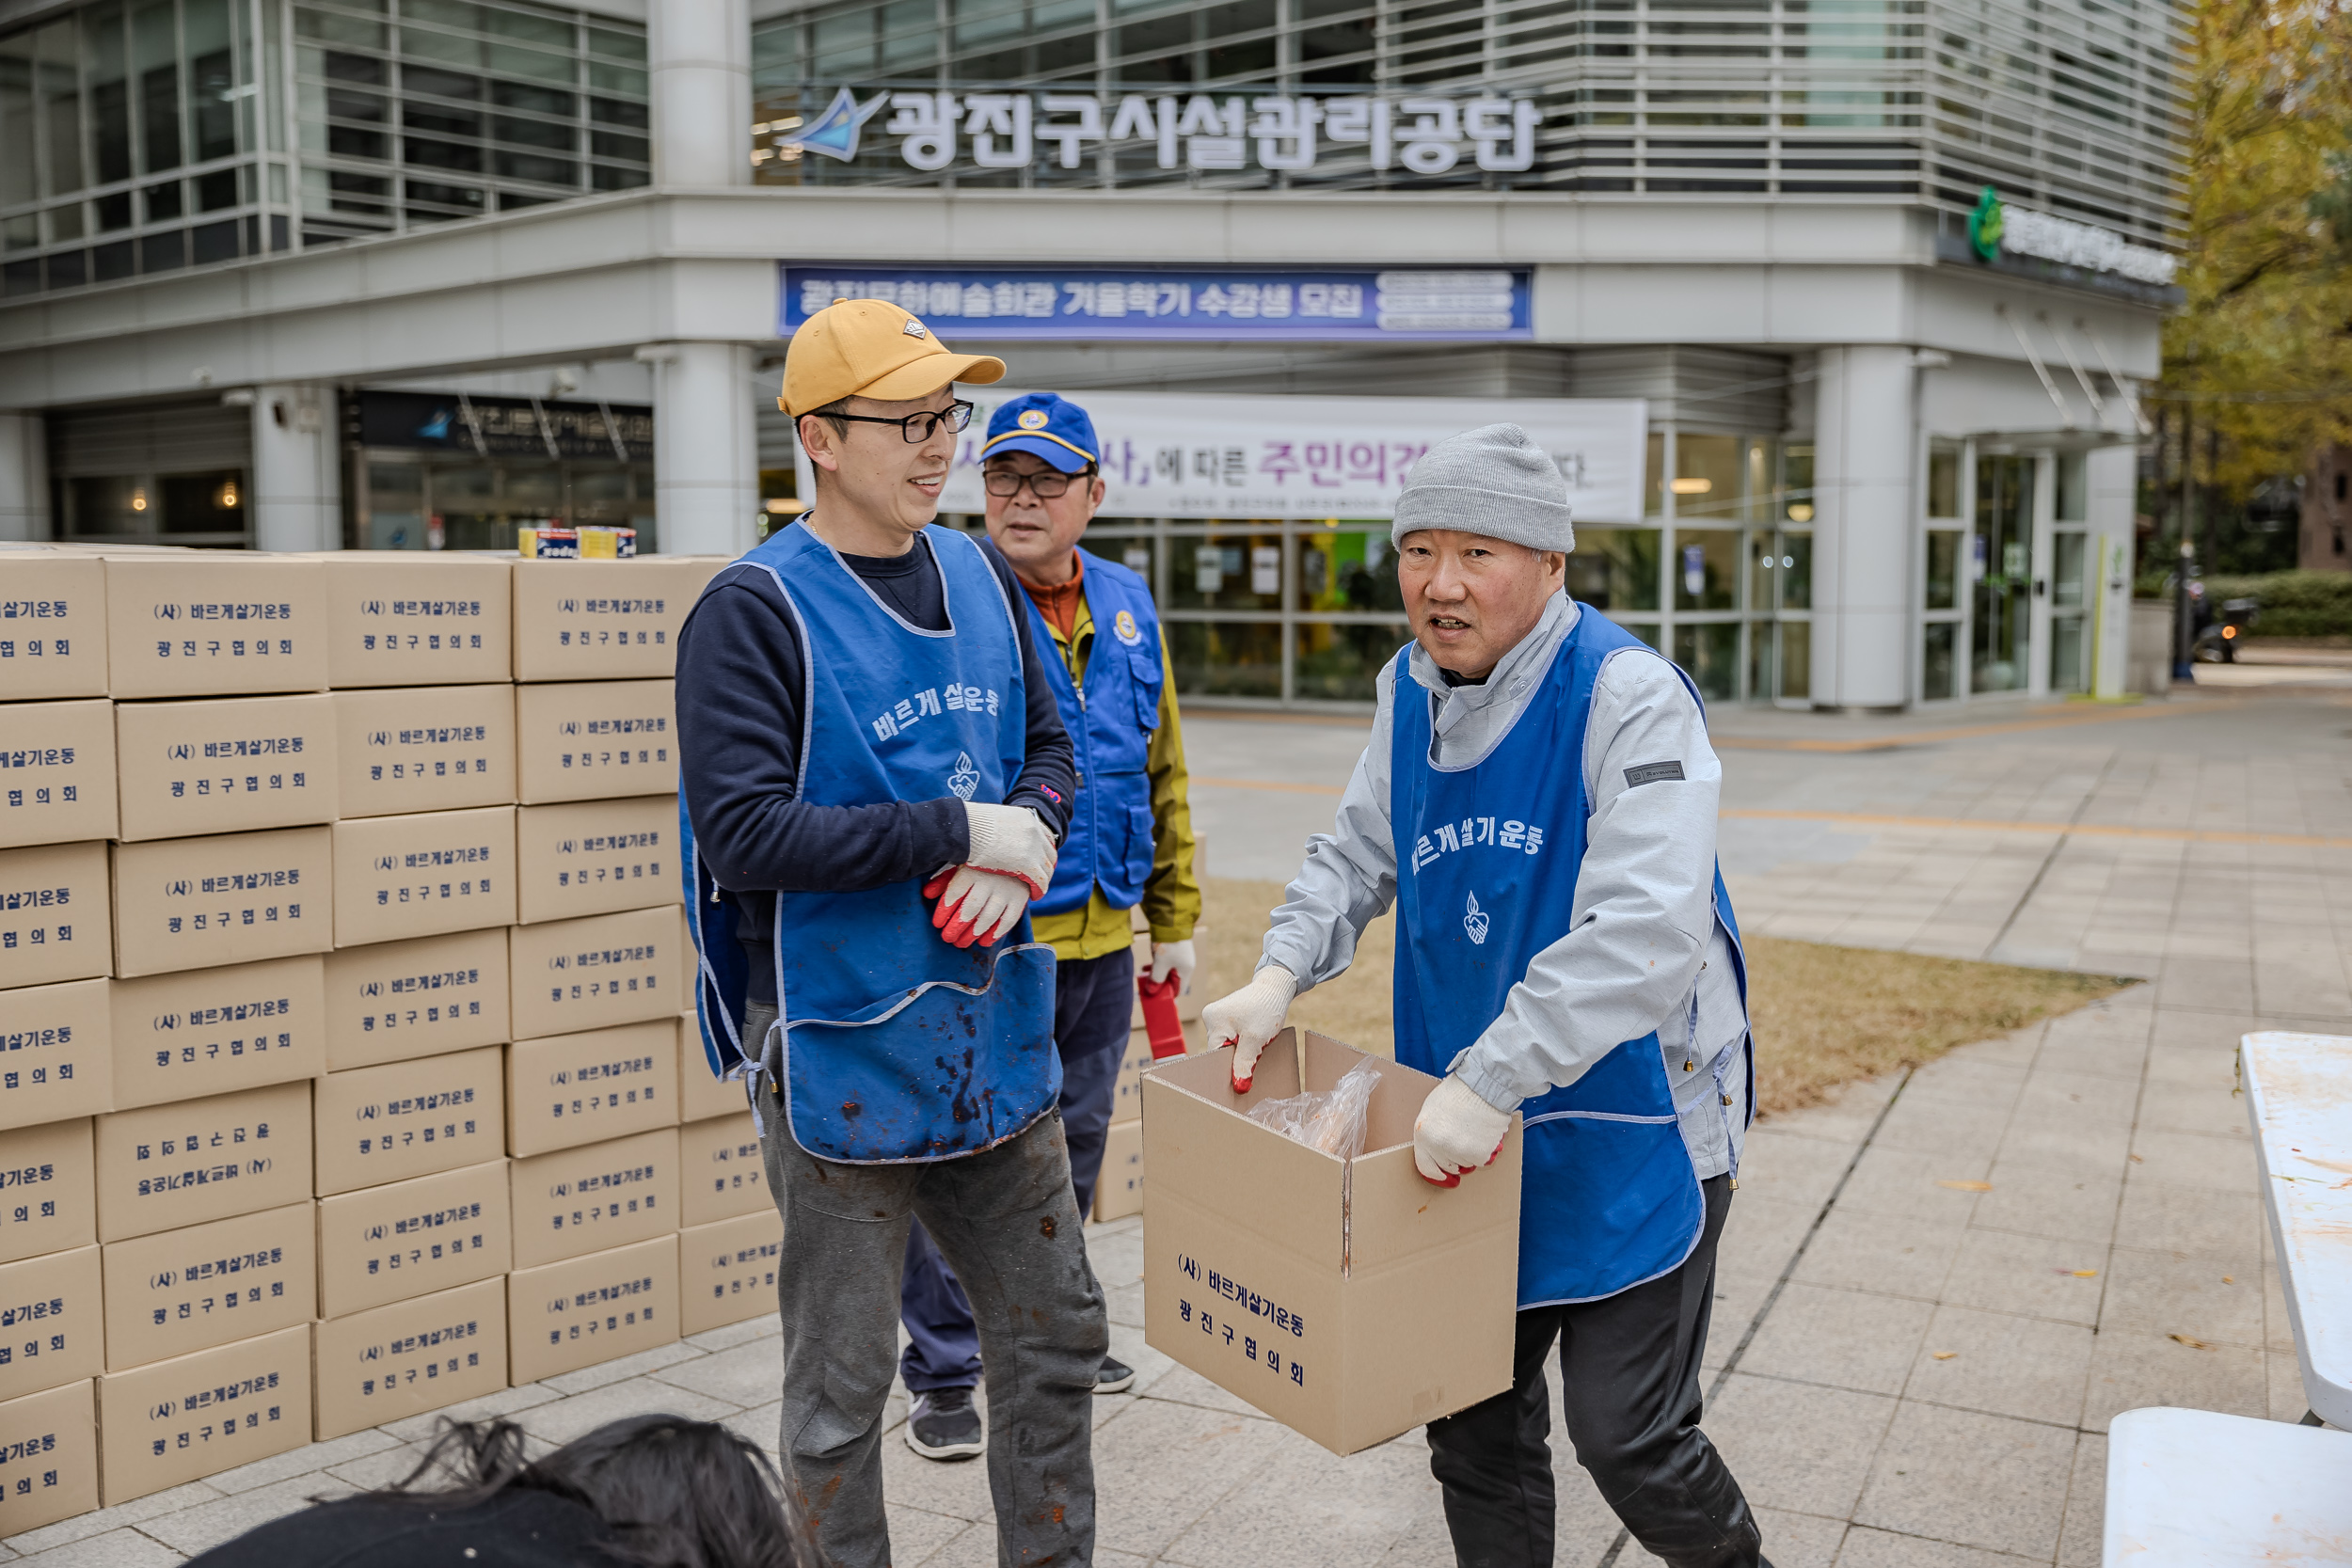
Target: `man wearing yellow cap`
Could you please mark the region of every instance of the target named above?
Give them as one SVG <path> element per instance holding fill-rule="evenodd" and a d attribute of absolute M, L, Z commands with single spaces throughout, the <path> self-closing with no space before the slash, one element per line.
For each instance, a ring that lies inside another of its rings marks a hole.
<path fill-rule="evenodd" d="M 970 404 L 955 399 L 953 383 L 997 381 L 1000 360 L 948 353 L 903 309 L 841 300 L 800 327 L 788 350 L 781 398 L 818 477 L 811 511 L 716 576 L 679 633 L 676 696 L 700 1021 L 709 1066 L 749 1077 L 771 1192 L 786 1223 L 778 1276 L 785 1354 L 780 1452 L 802 1506 L 834 1568 L 884 1568 L 890 1560 L 879 1451 L 897 1349 L 899 1278 L 912 1221 L 918 1218 L 964 1285 L 979 1328 L 992 1418 L 987 1460 L 1004 1561 L 1082 1564 L 1091 1560 L 1094 1527 L 1089 1405 L 1108 1340 L 1102 1291 L 1088 1263 L 1059 1112 L 1053 949 L 1031 940 L 1026 906 L 1049 886 L 1075 784 L 1072 746 L 1029 633 L 1013 571 L 992 546 L 932 522 Z"/>

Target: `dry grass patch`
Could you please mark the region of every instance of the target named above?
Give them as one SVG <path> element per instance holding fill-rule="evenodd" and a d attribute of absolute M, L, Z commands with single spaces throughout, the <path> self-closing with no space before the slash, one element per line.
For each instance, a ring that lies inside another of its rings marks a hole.
<path fill-rule="evenodd" d="M 2127 979 L 1752 936 L 1744 944 L 1751 965 L 1751 1008 L 1756 1040 L 1759 1112 L 1767 1116 L 1819 1102 L 1843 1084 L 1928 1061 L 1960 1044 L 2005 1034 L 2115 993 L 2134 982 Z M 1368 927 L 1349 972 L 1305 995 L 1292 1011 L 1293 1021 L 1370 1052 L 1389 1055 L 1394 1048 L 1391 1006 L 1395 919 L 1391 913 Z M 1279 883 L 1205 879 L 1202 986 L 1209 1001 L 1244 982 L 1254 968 L 1270 912 L 1282 899 Z"/>

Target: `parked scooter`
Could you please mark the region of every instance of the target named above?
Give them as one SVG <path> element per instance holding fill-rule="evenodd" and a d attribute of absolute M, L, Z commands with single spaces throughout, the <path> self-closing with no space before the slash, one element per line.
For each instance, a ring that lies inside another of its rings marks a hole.
<path fill-rule="evenodd" d="M 2199 629 L 2192 644 L 2192 660 L 2203 663 L 2234 663 L 2236 649 L 2248 635 L 2259 613 L 2259 601 L 2249 598 L 2239 598 L 2222 602 L 2219 614 Z"/>

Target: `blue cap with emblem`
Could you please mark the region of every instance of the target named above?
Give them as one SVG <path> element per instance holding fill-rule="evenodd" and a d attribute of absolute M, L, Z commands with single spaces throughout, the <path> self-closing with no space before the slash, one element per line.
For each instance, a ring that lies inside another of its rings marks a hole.
<path fill-rule="evenodd" d="M 1089 416 L 1078 405 L 1052 393 L 1030 393 L 1011 400 L 999 406 L 991 417 L 982 453 L 984 458 L 1010 451 L 1026 451 L 1038 456 L 1060 472 L 1076 473 L 1099 462 L 1099 444 Z"/>

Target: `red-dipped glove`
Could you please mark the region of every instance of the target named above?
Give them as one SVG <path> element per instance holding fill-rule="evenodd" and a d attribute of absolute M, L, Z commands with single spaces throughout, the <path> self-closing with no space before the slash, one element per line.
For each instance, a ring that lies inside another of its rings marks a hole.
<path fill-rule="evenodd" d="M 1420 1174 L 1435 1184 L 1451 1187 L 1458 1184 L 1461 1172 L 1493 1163 L 1509 1131 L 1510 1114 L 1496 1110 L 1456 1076 L 1449 1075 L 1428 1095 L 1417 1118 L 1414 1135 L 1415 1163 Z"/>
<path fill-rule="evenodd" d="M 1235 1093 L 1246 1093 L 1250 1086 L 1256 1065 L 1267 1043 L 1280 1031 L 1297 987 L 1295 976 L 1280 965 L 1268 963 L 1259 967 L 1248 985 L 1203 1007 L 1202 1022 L 1210 1049 L 1234 1045 L 1235 1054 L 1232 1069 L 1232 1086 Z"/>
<path fill-rule="evenodd" d="M 958 947 L 989 946 L 1020 920 L 1031 897 L 1026 882 L 1017 877 L 985 870 L 967 864 L 940 873 L 923 886 L 924 896 L 937 898 L 931 922 L 946 941 Z"/>

